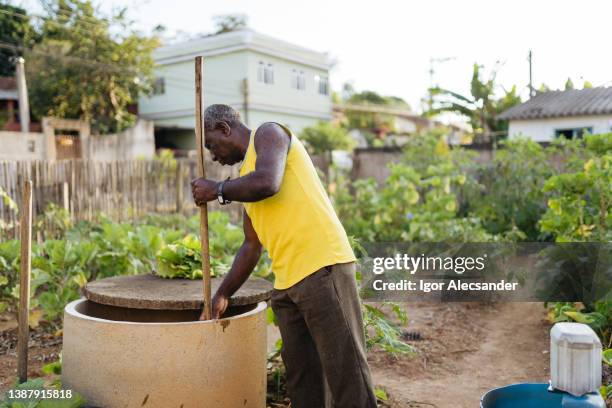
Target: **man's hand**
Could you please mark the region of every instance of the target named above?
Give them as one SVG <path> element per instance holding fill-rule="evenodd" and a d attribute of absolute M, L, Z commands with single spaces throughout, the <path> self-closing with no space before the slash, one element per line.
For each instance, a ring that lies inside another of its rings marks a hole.
<path fill-rule="evenodd" d="M 226 297 L 217 293 L 212 300 L 212 319 L 219 319 L 227 309 L 230 300 Z M 204 310 L 198 320 L 205 320 L 204 315 Z"/>
<path fill-rule="evenodd" d="M 191 181 L 192 190 L 192 194 L 196 205 L 201 206 L 205 205 L 208 201 L 213 201 L 217 198 L 217 194 L 218 182 L 202 178 L 198 178 Z"/>

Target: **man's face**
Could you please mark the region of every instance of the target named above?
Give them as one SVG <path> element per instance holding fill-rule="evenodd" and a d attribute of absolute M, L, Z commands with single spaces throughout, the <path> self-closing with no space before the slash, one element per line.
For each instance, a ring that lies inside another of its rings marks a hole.
<path fill-rule="evenodd" d="M 206 131 L 205 138 L 205 147 L 210 151 L 213 161 L 218 162 L 223 165 L 233 165 L 243 160 L 241 153 L 235 141 L 235 136 L 234 136 L 228 126 L 227 130 L 226 128 L 210 130 Z"/>

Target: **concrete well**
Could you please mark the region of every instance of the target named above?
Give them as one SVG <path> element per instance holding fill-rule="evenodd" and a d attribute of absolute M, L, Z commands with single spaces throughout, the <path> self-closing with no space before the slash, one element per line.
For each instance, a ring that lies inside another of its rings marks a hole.
<path fill-rule="evenodd" d="M 118 408 L 142 407 L 149 408 L 265 408 L 266 390 L 266 302 L 230 309 L 225 318 L 214 321 L 197 321 L 199 314 L 198 310 L 173 311 L 132 309 L 103 305 L 80 298 L 65 307 L 64 320 L 62 382 L 64 388 L 79 392 L 91 407 Z"/>

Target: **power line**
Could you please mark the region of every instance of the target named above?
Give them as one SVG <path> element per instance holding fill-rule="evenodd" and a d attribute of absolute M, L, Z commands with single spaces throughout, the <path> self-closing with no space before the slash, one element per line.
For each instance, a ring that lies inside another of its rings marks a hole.
<path fill-rule="evenodd" d="M 104 63 L 99 61 L 94 61 L 82 58 L 64 55 L 59 55 L 21 46 L 3 42 L 0 42 L 0 48 L 14 50 L 28 51 L 34 54 L 42 55 L 53 58 L 63 60 L 70 61 L 89 66 L 97 66 L 105 68 L 109 71 L 120 72 L 124 72 L 134 74 L 138 74 L 138 72 L 132 69 L 126 68 L 111 64 Z"/>
<path fill-rule="evenodd" d="M 45 16 L 38 14 L 26 14 L 8 10 L 0 9 L 0 13 L 14 16 L 23 19 L 31 17 L 41 19 L 46 21 L 50 20 L 51 16 Z M 78 20 L 82 23 L 89 24 L 90 26 L 94 26 L 98 27 L 99 25 L 92 21 L 87 21 L 82 18 L 87 16 L 80 16 L 72 14 L 64 13 L 58 11 L 54 11 L 59 17 L 63 17 L 69 20 L 72 19 Z M 99 18 L 98 20 L 108 23 L 110 25 L 111 21 L 103 18 Z"/>
<path fill-rule="evenodd" d="M 43 20 L 45 22 L 54 24 L 62 27 L 62 24 L 47 17 L 41 15 L 33 14 L 28 15 L 20 13 L 13 12 L 6 10 L 0 9 L 0 13 L 14 16 L 23 19 L 28 19 L 31 17 Z M 99 35 L 101 33 L 96 32 L 91 29 L 81 27 L 77 27 L 71 26 L 73 27 L 66 27 L 67 29 L 81 32 L 83 34 L 95 35 Z M 71 16 L 70 18 L 74 18 L 78 20 L 78 17 Z M 101 28 L 100 27 L 96 25 L 97 28 Z M 62 16 L 68 18 L 68 16 Z M 80 22 L 85 22 L 84 20 Z M 88 24 L 93 24 L 92 22 Z"/>

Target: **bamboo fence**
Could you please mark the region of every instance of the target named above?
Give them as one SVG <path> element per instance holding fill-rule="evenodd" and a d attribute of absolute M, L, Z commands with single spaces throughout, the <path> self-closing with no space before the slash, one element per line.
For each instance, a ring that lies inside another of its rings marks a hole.
<path fill-rule="evenodd" d="M 33 211 L 34 223 L 45 211 L 51 203 L 68 211 L 73 221 L 87 220 L 92 221 L 103 215 L 115 221 L 131 221 L 148 214 L 177 214 L 194 215 L 196 208 L 192 199 L 190 181 L 196 177 L 198 167 L 194 158 L 167 161 L 157 160 L 103 161 L 77 160 L 43 161 L 0 161 L 0 187 L 16 202 L 21 197 L 24 181 L 31 178 L 33 185 Z M 19 236 L 19 215 L 0 198 L 0 221 L 4 221 L 4 228 L 0 228 L 0 240 Z M 237 176 L 237 168 L 209 164 L 208 178 L 218 180 Z M 230 217 L 235 221 L 240 218 L 241 210 L 238 205 L 232 204 L 221 208 L 231 213 Z M 214 209 L 220 208 L 215 202 L 209 206 Z"/>

